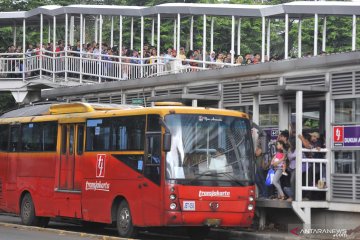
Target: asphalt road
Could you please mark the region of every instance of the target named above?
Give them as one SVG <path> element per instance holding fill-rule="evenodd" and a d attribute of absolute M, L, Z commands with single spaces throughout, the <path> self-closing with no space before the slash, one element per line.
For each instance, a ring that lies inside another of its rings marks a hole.
<path fill-rule="evenodd" d="M 120 240 L 124 238 L 118 238 L 117 232 L 115 228 L 106 228 L 100 231 L 92 231 L 79 225 L 54 221 L 50 221 L 49 226 L 46 228 L 22 226 L 19 217 L 13 215 L 1 214 L 0 212 L 0 240 L 37 240 L 41 239 L 48 240 L 92 240 L 96 239 L 107 240 Z M 168 231 L 167 232 L 161 231 L 159 232 L 141 232 L 138 239 L 145 240 L 191 240 L 187 236 L 183 235 L 179 232 L 175 235 Z M 210 232 L 209 240 L 225 240 L 228 233 L 221 231 L 216 231 L 211 233 Z M 240 239 L 238 238 L 228 238 L 231 240 Z"/>

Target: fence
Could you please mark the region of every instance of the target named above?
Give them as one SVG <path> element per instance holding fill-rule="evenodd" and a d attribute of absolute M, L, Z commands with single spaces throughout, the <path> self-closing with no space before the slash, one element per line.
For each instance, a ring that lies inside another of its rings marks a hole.
<path fill-rule="evenodd" d="M 25 81 L 30 78 L 42 75 L 48 75 L 53 77 L 53 81 L 66 81 L 70 79 L 81 82 L 100 82 L 125 80 L 145 78 L 164 75 L 198 71 L 217 68 L 229 67 L 239 65 L 220 62 L 213 62 L 194 60 L 191 59 L 181 60 L 177 58 L 163 57 L 140 58 L 119 56 L 103 54 L 86 53 L 86 52 L 81 53 L 76 51 L 66 51 L 54 52 L 43 50 L 38 50 L 30 53 L 4 53 L 0 54 L 0 79 L 21 79 Z"/>

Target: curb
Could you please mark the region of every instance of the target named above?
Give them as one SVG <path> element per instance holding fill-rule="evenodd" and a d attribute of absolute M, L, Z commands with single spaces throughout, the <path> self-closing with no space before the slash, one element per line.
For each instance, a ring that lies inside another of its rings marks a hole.
<path fill-rule="evenodd" d="M 81 237 L 88 237 L 96 239 L 107 240 L 131 240 L 128 238 L 122 238 L 118 237 L 108 236 L 93 234 L 78 232 L 63 230 L 49 228 L 45 228 L 33 226 L 28 226 L 16 224 L 0 222 L 0 226 L 6 227 L 13 228 L 28 230 L 34 230 L 38 231 L 43 232 L 55 233 L 59 235 L 64 235 L 66 234 L 71 235 L 75 235 Z"/>
<path fill-rule="evenodd" d="M 267 232 L 249 232 L 231 231 L 231 236 L 238 237 L 240 237 L 247 240 L 286 240 L 303 239 L 303 238 L 296 236 L 292 236 L 291 234 L 287 233 Z"/>

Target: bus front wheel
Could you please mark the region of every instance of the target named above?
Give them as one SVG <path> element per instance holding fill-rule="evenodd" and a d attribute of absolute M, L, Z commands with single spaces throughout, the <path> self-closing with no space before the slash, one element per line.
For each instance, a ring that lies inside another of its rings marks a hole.
<path fill-rule="evenodd" d="M 117 229 L 120 237 L 128 238 L 135 237 L 136 237 L 137 233 L 138 233 L 137 228 L 133 225 L 132 221 L 132 217 L 128 203 L 124 200 L 119 204 L 119 206 L 117 212 Z"/>
<path fill-rule="evenodd" d="M 20 214 L 22 223 L 25 225 L 29 226 L 33 226 L 38 225 L 39 221 L 39 219 L 35 214 L 35 207 L 32 199 L 30 194 L 28 193 L 26 193 L 23 198 L 21 202 L 21 210 Z"/>

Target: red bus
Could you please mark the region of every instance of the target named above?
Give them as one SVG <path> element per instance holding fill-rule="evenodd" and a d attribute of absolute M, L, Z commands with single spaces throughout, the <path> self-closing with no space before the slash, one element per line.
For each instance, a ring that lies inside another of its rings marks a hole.
<path fill-rule="evenodd" d="M 0 210 L 19 214 L 24 225 L 46 226 L 51 218 L 55 217 L 77 219 L 86 223 L 115 224 L 121 237 L 134 237 L 141 228 L 158 226 L 185 227 L 191 236 L 201 237 L 206 235 L 210 227 L 250 226 L 254 215 L 254 166 L 253 149 L 248 116 L 243 113 L 228 110 L 174 106 L 157 106 L 148 108 L 126 105 L 111 105 L 79 103 L 64 103 L 32 106 L 8 112 L 0 117 Z"/>

